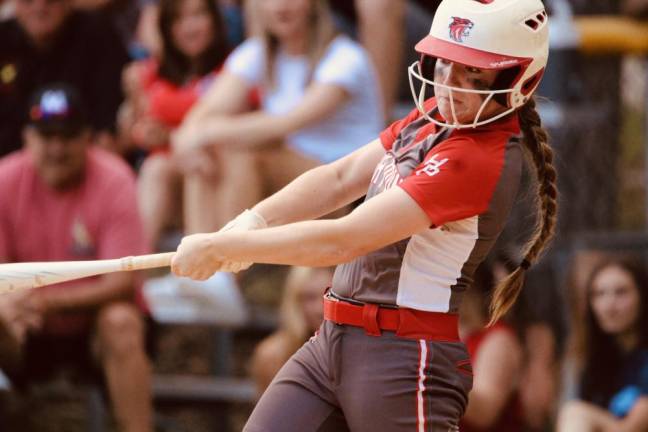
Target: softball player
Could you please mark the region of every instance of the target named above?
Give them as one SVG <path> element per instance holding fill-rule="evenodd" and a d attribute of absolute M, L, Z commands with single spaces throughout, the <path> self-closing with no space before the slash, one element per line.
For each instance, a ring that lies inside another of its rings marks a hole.
<path fill-rule="evenodd" d="M 548 52 L 547 15 L 540 0 L 443 0 L 436 14 L 429 34 L 416 46 L 422 57 L 408 69 L 417 109 L 382 132 L 379 138 L 343 159 L 307 172 L 279 192 L 242 214 L 217 233 L 188 236 L 182 242 L 171 266 L 176 274 L 204 280 L 218 270 L 237 270 L 255 262 L 317 266 L 339 264 L 330 290 L 325 294 L 324 321 L 318 333 L 288 361 L 265 392 L 248 421 L 245 431 L 454 431 L 464 411 L 473 379 L 468 355 L 457 334 L 457 312 L 461 297 L 478 263 L 483 260 L 502 229 L 517 192 L 521 174 L 523 149 L 529 154 L 538 175 L 538 224 L 519 267 L 497 288 L 492 305 L 494 321 L 507 311 L 520 291 L 524 272 L 537 258 L 554 233 L 557 191 L 551 152 L 532 97 L 546 65 Z M 312 220 L 367 194 L 365 202 L 349 215 L 337 220 Z M 433 89 L 435 97 L 426 97 L 429 89 Z"/>

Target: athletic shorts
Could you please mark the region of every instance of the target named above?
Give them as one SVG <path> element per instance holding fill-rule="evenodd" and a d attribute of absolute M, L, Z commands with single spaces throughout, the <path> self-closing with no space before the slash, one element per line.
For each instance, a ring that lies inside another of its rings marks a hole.
<path fill-rule="evenodd" d="M 261 398 L 244 428 L 244 432 L 308 432 L 312 431 L 393 432 L 454 432 L 465 410 L 472 385 L 472 370 L 468 354 L 463 343 L 399 338 L 392 332 L 383 331 L 381 336 L 368 336 L 363 328 L 337 324 L 325 320 L 317 335 L 312 338 L 284 365 Z"/>

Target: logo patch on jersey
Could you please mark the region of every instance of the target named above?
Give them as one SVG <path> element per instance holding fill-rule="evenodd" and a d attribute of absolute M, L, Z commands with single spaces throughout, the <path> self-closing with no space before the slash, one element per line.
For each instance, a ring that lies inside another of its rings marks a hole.
<path fill-rule="evenodd" d="M 398 184 L 402 179 L 398 170 L 394 156 L 390 153 L 387 153 L 383 158 L 374 171 L 371 181 L 371 184 L 376 186 L 376 193 L 378 193 L 389 189 Z"/>
<path fill-rule="evenodd" d="M 436 160 L 438 155 L 435 154 L 429 159 L 425 162 L 424 167 L 416 171 L 417 176 L 423 173 L 431 177 L 437 175 L 440 171 L 441 166 L 448 162 L 448 157 L 440 160 Z"/>
<path fill-rule="evenodd" d="M 462 43 L 464 42 L 464 37 L 468 37 L 470 34 L 470 30 L 474 27 L 474 23 L 468 19 L 457 17 L 451 17 L 451 21 L 449 25 L 449 34 L 451 39 L 457 42 Z"/>

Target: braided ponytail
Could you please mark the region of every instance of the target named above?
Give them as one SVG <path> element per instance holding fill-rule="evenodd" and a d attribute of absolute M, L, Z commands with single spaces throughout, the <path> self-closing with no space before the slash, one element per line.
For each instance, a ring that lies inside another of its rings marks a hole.
<path fill-rule="evenodd" d="M 548 134 L 542 127 L 540 117 L 536 110 L 536 102 L 532 97 L 518 112 L 519 119 L 524 138 L 524 144 L 533 163 L 537 177 L 537 192 L 536 205 L 539 211 L 533 236 L 526 245 L 522 261 L 516 269 L 497 285 L 490 305 L 491 315 L 489 326 L 497 321 L 512 307 L 521 291 L 524 280 L 525 271 L 537 260 L 554 235 L 557 215 L 557 200 L 556 171 L 553 165 L 553 152 L 548 143 Z"/>

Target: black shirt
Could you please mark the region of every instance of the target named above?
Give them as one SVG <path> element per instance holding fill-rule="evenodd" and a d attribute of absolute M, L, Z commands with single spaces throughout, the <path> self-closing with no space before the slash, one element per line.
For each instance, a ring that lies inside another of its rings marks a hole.
<path fill-rule="evenodd" d="M 123 97 L 121 89 L 121 72 L 128 59 L 127 52 L 115 30 L 106 18 L 94 14 L 74 12 L 68 18 L 52 44 L 43 49 L 37 49 L 15 19 L 0 23 L 0 157 L 22 146 L 21 130 L 24 124 L 30 96 L 38 87 L 55 82 L 64 82 L 77 88 L 81 95 L 87 111 L 86 115 L 95 131 L 114 130 L 116 114 Z"/>

